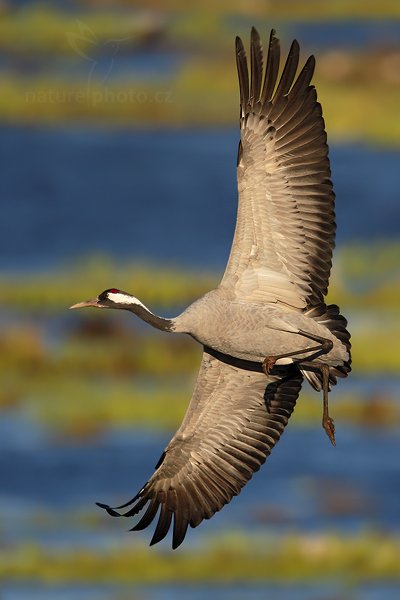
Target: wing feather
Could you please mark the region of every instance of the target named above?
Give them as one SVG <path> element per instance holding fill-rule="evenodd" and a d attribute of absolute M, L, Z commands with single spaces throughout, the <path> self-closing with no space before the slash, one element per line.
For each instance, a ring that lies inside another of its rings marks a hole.
<path fill-rule="evenodd" d="M 299 55 L 300 49 L 297 40 L 294 40 L 291 45 L 287 59 L 276 91 L 275 96 L 278 100 L 284 99 L 284 97 L 288 92 L 293 83 L 294 78 L 298 67 L 299 59 Z"/>
<path fill-rule="evenodd" d="M 275 31 L 271 29 L 268 51 L 266 69 L 261 100 L 263 105 L 267 102 L 269 102 L 272 97 L 278 75 L 280 59 L 280 48 L 279 43 L 275 35 Z"/>
<path fill-rule="evenodd" d="M 251 91 L 251 96 L 256 103 L 260 97 L 263 75 L 263 53 L 259 35 L 256 29 L 253 27 L 251 31 L 251 83 L 250 87 Z"/>
<path fill-rule="evenodd" d="M 251 84 L 249 80 L 246 55 L 242 41 L 237 39 L 237 59 L 239 78 L 241 110 L 241 137 L 238 158 L 238 178 L 239 200 L 236 230 L 229 260 L 221 285 L 234 297 L 244 301 L 283 302 L 297 308 L 303 308 L 321 303 L 327 292 L 336 230 L 333 193 L 324 122 L 315 89 L 311 82 L 315 67 L 314 56 L 309 57 L 297 77 L 300 50 L 296 40 L 292 43 L 279 80 L 280 45 L 274 31 L 271 32 L 264 74 L 262 49 L 258 33 L 253 28 L 251 36 Z"/>
<path fill-rule="evenodd" d="M 245 108 L 247 104 L 249 95 L 249 78 L 248 73 L 247 60 L 245 50 L 241 39 L 238 36 L 236 39 L 236 57 L 238 74 L 240 95 L 241 115 L 242 117 L 244 114 Z"/>
<path fill-rule="evenodd" d="M 203 519 L 209 519 L 235 496 L 264 462 L 281 435 L 294 408 L 302 382 L 302 374 L 293 366 L 287 369 L 279 380 L 267 379 L 263 373 L 243 369 L 223 362 L 205 352 L 192 400 L 182 424 L 168 445 L 153 475 L 132 501 L 133 505 L 123 516 L 132 516 L 145 508 L 144 514 L 131 530 L 138 531 L 145 529 L 159 516 L 150 545 L 160 542 L 167 534 L 173 520 L 172 547 L 177 548 L 184 539 L 188 526 L 197 527 Z M 115 516 L 120 514 L 106 505 L 100 505 Z"/>

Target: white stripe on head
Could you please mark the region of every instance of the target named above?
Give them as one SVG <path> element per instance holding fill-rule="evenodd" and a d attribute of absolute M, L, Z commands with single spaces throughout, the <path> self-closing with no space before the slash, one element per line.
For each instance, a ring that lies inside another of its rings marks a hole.
<path fill-rule="evenodd" d="M 113 302 L 120 304 L 133 305 L 137 305 L 143 307 L 146 311 L 150 310 L 137 298 L 133 296 L 119 292 L 117 293 L 112 292 L 108 292 L 107 297 Z"/>

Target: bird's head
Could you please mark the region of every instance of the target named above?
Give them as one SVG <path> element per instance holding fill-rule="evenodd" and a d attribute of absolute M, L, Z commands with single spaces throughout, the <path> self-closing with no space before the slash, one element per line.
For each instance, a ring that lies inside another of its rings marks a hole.
<path fill-rule="evenodd" d="M 116 308 L 132 310 L 133 307 L 141 307 L 145 308 L 143 304 L 135 297 L 127 293 L 115 288 L 104 290 L 97 298 L 87 300 L 73 305 L 69 308 L 73 309 L 89 307 L 102 308 Z"/>

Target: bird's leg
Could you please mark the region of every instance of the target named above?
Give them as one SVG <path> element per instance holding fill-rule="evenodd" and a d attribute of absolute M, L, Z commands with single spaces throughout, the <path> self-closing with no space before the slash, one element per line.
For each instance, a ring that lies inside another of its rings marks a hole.
<path fill-rule="evenodd" d="M 265 358 L 262 364 L 262 369 L 267 376 L 269 375 L 277 360 L 302 354 L 315 353 L 318 355 L 327 353 L 333 348 L 333 342 L 329 339 L 314 335 L 299 329 L 298 333 L 303 336 L 318 342 L 319 345 L 308 348 L 278 355 L 268 356 Z M 311 359 L 312 355 L 307 358 Z"/>
<path fill-rule="evenodd" d="M 293 357 L 300 354 L 307 354 L 311 353 L 307 360 L 298 360 L 300 364 L 306 366 L 319 367 L 322 373 L 323 387 L 323 414 L 322 425 L 332 444 L 335 446 L 335 428 L 333 419 L 329 415 L 328 401 L 329 387 L 329 365 L 312 362 L 312 358 L 316 358 L 322 354 L 326 354 L 333 348 L 333 342 L 329 339 L 318 336 L 314 334 L 310 334 L 302 330 L 298 330 L 300 334 L 319 343 L 318 345 L 301 350 L 294 351 L 274 356 L 269 356 L 264 359 L 262 366 L 264 373 L 268 376 L 276 361 L 282 358 Z"/>
<path fill-rule="evenodd" d="M 299 361 L 298 365 L 300 368 L 307 367 L 313 370 L 320 370 L 322 377 L 323 403 L 323 410 L 322 425 L 333 446 L 336 446 L 335 437 L 335 429 L 334 420 L 330 417 L 328 404 L 329 384 L 329 365 L 317 361 L 313 362 L 307 361 Z"/>
<path fill-rule="evenodd" d="M 335 437 L 335 427 L 333 419 L 329 416 L 328 398 L 329 390 L 329 366 L 324 363 L 321 367 L 323 383 L 323 414 L 322 423 L 323 427 L 331 442 L 333 446 L 336 446 Z"/>

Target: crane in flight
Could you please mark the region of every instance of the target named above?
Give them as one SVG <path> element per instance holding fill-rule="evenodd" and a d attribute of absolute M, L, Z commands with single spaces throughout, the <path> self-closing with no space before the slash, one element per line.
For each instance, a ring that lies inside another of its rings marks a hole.
<path fill-rule="evenodd" d="M 236 55 L 240 94 L 240 138 L 237 162 L 239 200 L 236 227 L 228 264 L 219 286 L 196 301 L 176 318 L 165 318 L 155 315 L 135 296 L 114 288 L 106 290 L 94 299 L 76 304 L 70 308 L 92 307 L 128 310 L 157 329 L 167 332 L 188 334 L 204 347 L 202 361 L 190 404 L 181 425 L 165 449 L 150 479 L 129 502 L 115 508 L 99 503 L 110 515 L 130 517 L 145 511 L 132 530 L 144 530 L 159 514 L 151 545 L 165 538 L 173 520 L 172 547 L 177 548 L 184 539 L 189 525 L 195 527 L 218 511 L 235 496 L 264 462 L 279 439 L 293 410 L 304 379 L 323 395 L 323 427 L 335 445 L 335 428 L 328 409 L 328 393 L 339 377 L 346 377 L 351 369 L 350 338 L 346 321 L 336 305 L 326 305 L 324 299 L 327 294 L 336 229 L 333 193 L 324 121 L 315 88 L 311 83 L 315 65 L 314 57 L 310 56 L 298 74 L 299 44 L 293 41 L 280 76 L 280 44 L 272 29 L 265 59 L 258 32 L 252 28 L 249 67 L 242 39 L 236 38 Z"/>

